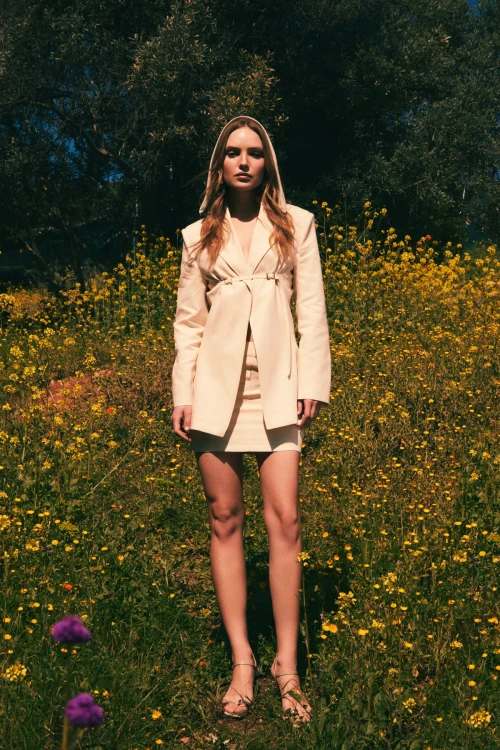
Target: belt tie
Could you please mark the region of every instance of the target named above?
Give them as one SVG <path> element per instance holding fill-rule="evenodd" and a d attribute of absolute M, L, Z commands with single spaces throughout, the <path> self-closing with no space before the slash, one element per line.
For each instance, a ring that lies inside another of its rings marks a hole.
<path fill-rule="evenodd" d="M 274 280 L 278 285 L 280 302 L 282 310 L 283 318 L 287 332 L 289 356 L 289 366 L 288 377 L 291 373 L 292 354 L 291 337 L 289 324 L 283 290 L 279 284 L 280 278 L 275 272 L 265 272 L 265 273 L 243 276 L 231 277 L 219 283 L 230 284 L 241 281 L 256 279 Z"/>

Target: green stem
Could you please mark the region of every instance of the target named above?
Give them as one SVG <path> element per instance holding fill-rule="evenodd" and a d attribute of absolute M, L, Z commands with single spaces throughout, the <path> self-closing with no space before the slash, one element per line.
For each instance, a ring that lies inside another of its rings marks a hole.
<path fill-rule="evenodd" d="M 71 685 L 70 680 L 72 673 L 71 646 L 69 648 L 66 672 L 66 703 L 68 702 L 71 696 Z M 64 716 L 63 733 L 62 750 L 70 750 L 69 737 L 69 727 L 70 725 L 67 716 Z"/>
<path fill-rule="evenodd" d="M 308 625 L 307 616 L 306 606 L 305 587 L 305 577 L 302 568 L 302 594 L 304 617 L 304 635 L 306 643 L 307 653 L 307 668 L 308 674 L 310 681 L 313 699 L 313 705 L 316 705 L 316 695 L 315 686 L 310 665 L 310 645 Z"/>
<path fill-rule="evenodd" d="M 68 745 L 69 725 L 69 721 L 66 715 L 64 718 L 63 729 L 62 750 L 68 750 Z"/>

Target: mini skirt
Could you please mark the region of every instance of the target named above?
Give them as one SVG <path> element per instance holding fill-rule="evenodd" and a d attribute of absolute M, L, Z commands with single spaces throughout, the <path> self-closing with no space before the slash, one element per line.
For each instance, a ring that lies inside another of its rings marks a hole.
<path fill-rule="evenodd" d="M 299 428 L 300 419 L 297 415 L 297 423 L 266 430 L 263 417 L 258 366 L 254 341 L 247 339 L 237 395 L 229 425 L 224 436 L 217 436 L 206 432 L 195 430 L 190 431 L 191 440 L 190 447 L 195 452 L 233 451 L 238 452 L 272 452 L 286 450 L 295 450 L 301 454 L 304 428 Z"/>

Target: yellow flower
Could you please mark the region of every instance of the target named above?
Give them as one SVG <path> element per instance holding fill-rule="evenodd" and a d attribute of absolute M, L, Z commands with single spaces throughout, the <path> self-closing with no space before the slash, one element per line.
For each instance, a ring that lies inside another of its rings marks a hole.
<path fill-rule="evenodd" d="M 411 697 L 406 700 L 402 702 L 403 707 L 406 708 L 409 713 L 413 713 L 412 708 L 416 707 L 416 702 L 414 698 Z"/>
<path fill-rule="evenodd" d="M 404 642 L 404 646 L 409 649 L 413 649 L 413 644 L 409 642 Z"/>
<path fill-rule="evenodd" d="M 482 708 L 471 715 L 469 719 L 464 722 L 468 724 L 474 728 L 480 728 L 485 725 L 489 723 L 491 719 L 491 715 L 483 708 Z"/>
<path fill-rule="evenodd" d="M 4 673 L 0 673 L 0 677 L 2 677 L 7 680 L 11 682 L 17 681 L 21 681 L 25 677 L 27 673 L 27 668 L 18 661 L 16 663 L 8 667 L 7 668 Z"/>
<path fill-rule="evenodd" d="M 367 629 L 363 629 L 361 627 L 358 631 L 358 635 L 363 636 L 363 637 L 367 635 L 369 631 Z"/>
<path fill-rule="evenodd" d="M 0 531 L 2 531 L 9 527 L 11 524 L 10 518 L 6 515 L 0 515 Z"/>
<path fill-rule="evenodd" d="M 328 632 L 337 633 L 338 631 L 338 626 L 334 623 L 329 623 L 328 621 L 324 621 L 322 625 L 322 629 L 328 631 Z"/>

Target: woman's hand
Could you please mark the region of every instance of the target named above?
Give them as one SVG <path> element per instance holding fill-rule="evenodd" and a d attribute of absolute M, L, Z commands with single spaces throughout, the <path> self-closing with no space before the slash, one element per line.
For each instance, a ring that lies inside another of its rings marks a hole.
<path fill-rule="evenodd" d="M 321 409 L 325 404 L 324 402 L 311 399 L 302 399 L 297 401 L 297 406 L 298 416 L 302 418 L 298 426 L 306 428 L 316 417 Z"/>
<path fill-rule="evenodd" d="M 192 405 L 179 405 L 173 410 L 171 418 L 174 433 L 191 443 L 191 438 L 189 435 L 192 412 Z M 183 421 L 183 425 L 181 428 L 181 419 Z"/>

